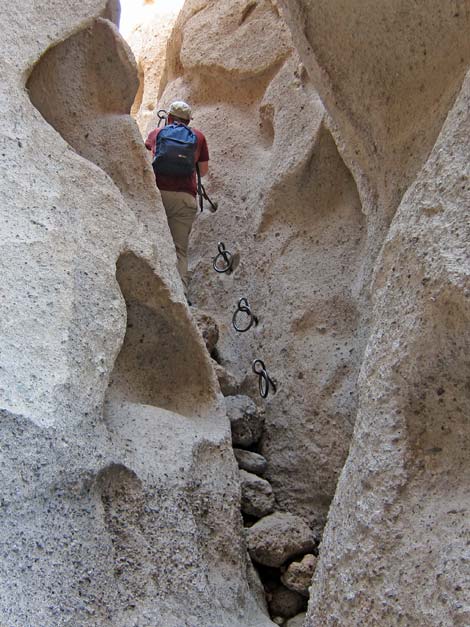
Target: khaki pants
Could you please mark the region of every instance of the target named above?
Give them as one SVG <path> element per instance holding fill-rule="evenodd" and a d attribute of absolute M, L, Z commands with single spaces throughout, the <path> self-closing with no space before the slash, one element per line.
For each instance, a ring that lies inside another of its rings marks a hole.
<path fill-rule="evenodd" d="M 197 201 L 192 195 L 185 192 L 177 192 L 160 190 L 162 199 L 176 251 L 177 259 L 177 267 L 184 287 L 184 291 L 187 296 L 188 280 L 188 265 L 187 254 L 189 237 L 193 223 L 197 213 Z"/>

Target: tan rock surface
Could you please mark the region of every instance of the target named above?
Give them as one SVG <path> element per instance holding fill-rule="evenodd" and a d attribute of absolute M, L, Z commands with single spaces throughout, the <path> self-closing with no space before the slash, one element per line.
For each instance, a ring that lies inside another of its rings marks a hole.
<path fill-rule="evenodd" d="M 200 331 L 209 354 L 213 352 L 216 347 L 219 337 L 219 330 L 216 320 L 205 312 L 191 307 L 191 312 L 195 322 Z"/>
<path fill-rule="evenodd" d="M 207 82 L 203 61 L 179 65 L 163 97 L 181 94 L 195 102 L 198 125 L 204 128 L 214 149 L 210 187 L 221 205 L 218 214 L 201 218 L 193 239 L 193 294 L 204 306 L 229 319 L 239 296 L 247 296 L 262 324 L 243 338 L 228 329 L 219 342 L 220 353 L 241 372 L 245 362 L 246 389 L 255 392 L 248 366 L 254 356 L 262 357 L 280 385 L 278 394 L 268 402 L 263 446 L 277 500 L 288 509 L 308 516 L 313 524 L 327 511 L 337 474 L 346 455 L 355 415 L 356 378 L 373 313 L 366 299 L 379 283 L 371 283 L 377 257 L 404 192 L 420 173 L 458 92 L 470 60 L 469 3 L 420 5 L 397 1 L 380 8 L 365 1 L 347 10 L 342 2 L 287 0 L 282 3 L 302 60 L 329 111 L 327 117 L 296 57 L 288 59 L 281 70 L 273 71 L 271 87 L 259 80 L 255 89 L 232 78 L 233 90 Z M 467 608 L 460 599 L 467 586 L 460 571 L 426 559 L 428 586 L 418 589 L 410 583 L 414 565 L 401 542 L 403 554 L 379 544 L 385 536 L 404 535 L 413 547 L 422 535 L 418 518 L 406 534 L 398 522 L 389 522 L 385 495 L 376 520 L 372 504 L 397 481 L 385 456 L 387 399 L 401 406 L 413 391 L 416 375 L 407 372 L 404 382 L 389 392 L 383 357 L 395 355 L 396 368 L 407 363 L 408 345 L 417 346 L 409 367 L 428 354 L 430 338 L 422 340 L 418 314 L 444 336 L 440 345 L 465 351 L 465 308 L 458 306 L 450 317 L 419 307 L 408 331 L 395 322 L 405 338 L 399 347 L 392 343 L 387 310 L 376 304 L 372 336 L 363 369 L 360 420 L 365 414 L 367 427 L 358 432 L 335 506 L 310 611 L 309 625 L 322 625 L 353 620 L 359 624 L 396 624 L 397 619 L 414 624 L 465 624 Z M 376 302 L 388 303 L 388 288 L 403 316 L 414 301 L 419 280 L 430 286 L 440 264 L 430 274 L 409 256 L 413 248 L 430 247 L 429 232 L 422 245 L 415 204 L 408 202 L 400 220 L 403 237 L 383 270 L 375 269 L 376 276 L 397 276 L 375 294 Z M 467 176 L 447 184 L 436 165 L 427 214 L 439 217 L 452 189 L 456 225 L 453 232 L 441 237 L 444 259 L 451 258 L 464 274 L 469 241 L 463 225 Z M 241 260 L 232 276 L 211 275 L 209 258 L 221 239 Z M 435 524 L 460 547 L 464 527 L 457 522 L 453 531 L 447 527 L 437 488 L 430 507 Z M 443 576 L 453 594 L 441 592 L 453 614 L 446 620 L 445 602 L 431 598 L 432 577 Z M 377 539 L 347 524 L 364 498 L 366 529 L 376 529 Z M 457 136 L 449 148 L 460 177 L 468 146 Z M 407 574 L 406 600 L 400 601 L 399 584 L 387 588 L 388 579 L 379 573 L 393 571 Z M 182 40 L 192 32 L 181 19 L 174 42 L 174 59 Z M 458 455 L 453 473 L 456 493 L 461 494 L 467 470 L 463 465 L 457 482 Z M 414 421 L 418 434 L 425 429 L 427 411 L 421 406 Z M 216 16 L 224 7 L 208 3 L 197 18 Z M 411 507 L 420 493 L 418 486 L 415 494 L 389 497 Z M 361 536 L 363 558 L 347 559 L 358 540 Z M 346 562 L 352 577 L 341 579 L 343 595 L 334 596 Z M 365 604 L 371 590 L 378 609 L 371 614 Z M 372 485 L 368 475 L 384 463 L 385 469 Z M 443 290 L 451 281 L 445 272 L 437 275 Z M 466 279 L 454 291 L 459 303 Z M 351 490 L 356 472 L 364 483 Z M 437 546 L 436 533 L 430 532 L 429 543 Z M 461 406 L 469 407 L 463 389 Z M 462 510 L 450 502 L 449 512 Z M 392 559 L 403 565 L 395 570 Z M 376 559 L 380 569 L 370 569 Z M 455 335 L 444 329 L 455 326 Z M 341 547 L 335 546 L 341 531 Z"/>
<path fill-rule="evenodd" d="M 275 513 L 245 531 L 253 558 L 276 567 L 314 547 L 313 538 L 329 514 L 305 625 L 464 627 L 470 624 L 468 562 L 470 460 L 469 406 L 470 180 L 470 1 L 421 3 L 324 0 L 188 0 L 172 32 L 163 71 L 162 52 L 167 32 L 159 22 L 148 30 L 161 39 L 142 40 L 141 87 L 142 131 L 152 124 L 153 108 L 183 97 L 193 104 L 196 125 L 206 132 L 212 156 L 207 189 L 220 205 L 218 213 L 199 215 L 190 246 L 191 300 L 215 317 L 221 330 L 217 357 L 233 376 L 217 373 L 224 391 L 257 397 L 257 382 L 250 363 L 261 356 L 278 386 L 246 447 L 258 442 L 279 507 L 296 515 Z M 247 560 L 241 525 L 239 477 L 231 449 L 230 430 L 213 365 L 184 300 L 169 232 L 138 130 L 128 115 L 137 87 L 137 67 L 113 24 L 119 12 L 117 0 L 0 4 L 0 201 L 3 287 L 0 300 L 1 525 L 0 624 L 60 626 L 268 627 L 269 621 L 259 579 Z M 241 336 L 230 327 L 232 314 L 241 295 L 248 298 L 260 324 Z M 221 240 L 237 258 L 233 274 L 215 275 L 211 263 Z"/>
<path fill-rule="evenodd" d="M 34 3 L 23 1 L 0 4 L 0 73 L 2 80 L 0 99 L 0 198 L 2 257 L 0 382 L 2 507 L 1 512 L 0 623 L 14 627 L 30 625 L 127 627 L 148 624 L 172 627 L 270 625 L 262 600 L 250 591 L 248 580 L 255 582 L 242 540 L 238 474 L 231 449 L 229 425 L 207 351 L 186 307 L 168 229 L 137 128 L 128 113 L 137 84 L 133 60 L 112 24 L 99 16 L 117 15 L 117 4 L 100 1 Z"/>
<path fill-rule="evenodd" d="M 379 209 L 377 220 L 387 226 L 409 184 L 413 181 L 431 150 L 464 77 L 470 56 L 468 0 L 456 3 L 443 3 L 438 0 L 431 0 L 425 4 L 394 0 L 379 6 L 369 0 L 363 0 L 347 5 L 340 0 L 278 0 L 292 31 L 294 42 L 332 119 L 341 152 L 354 175 L 367 213 Z"/>
<path fill-rule="evenodd" d="M 237 395 L 240 390 L 240 384 L 237 380 L 234 375 L 225 368 L 213 360 L 212 364 L 216 374 L 221 391 L 224 396 L 233 396 Z"/>
<path fill-rule="evenodd" d="M 266 470 L 267 466 L 266 459 L 262 456 L 256 453 L 250 451 L 246 451 L 242 449 L 234 448 L 235 457 L 238 463 L 240 468 L 248 472 L 256 474 L 262 476 Z"/>
<path fill-rule="evenodd" d="M 328 110 L 327 116 L 295 54 L 279 69 L 273 65 L 269 82 L 241 83 L 233 71 L 230 84 L 215 85 L 207 78 L 206 61 L 179 54 L 192 36 L 203 47 L 202 37 L 191 28 L 222 15 L 225 5 L 188 3 L 188 9 L 199 10 L 196 21 L 182 15 L 170 50 L 168 87 L 162 97 L 169 99 L 179 94 L 195 102 L 196 124 L 207 131 L 213 158 L 208 186 L 219 201 L 219 213 L 201 218 L 192 239 L 193 295 L 204 307 L 229 320 L 239 296 L 247 296 L 262 324 L 243 338 L 229 329 L 222 333 L 218 348 L 233 370 L 246 375 L 245 390 L 256 393 L 248 366 L 255 356 L 262 357 L 279 384 L 279 393 L 268 402 L 262 451 L 269 461 L 270 477 L 279 504 L 316 522 L 323 519 L 347 450 L 356 411 L 356 379 L 372 312 L 368 300 L 376 260 L 404 192 L 415 179 L 431 151 L 459 89 L 470 59 L 469 3 L 421 5 L 395 1 L 381 8 L 364 1 L 349 9 L 339 2 L 288 0 L 281 2 L 301 57 Z M 377 528 L 376 543 L 362 532 L 364 558 L 347 562 L 348 547 L 356 546 L 357 539 L 346 521 L 355 513 L 355 501 L 374 501 L 368 475 L 387 458 L 377 453 L 388 430 L 376 418 L 387 414 L 378 391 L 376 401 L 364 400 L 359 416 L 370 416 L 366 431 L 359 431 L 335 506 L 310 611 L 310 625 L 356 620 L 360 624 L 395 624 L 399 617 L 414 624 L 440 624 L 441 607 L 424 590 L 416 596 L 416 586 L 406 584 L 408 599 L 400 603 L 396 587 L 380 586 L 380 570 L 374 585 L 367 554 L 372 541 L 381 569 L 394 570 L 386 548 L 378 546 L 386 524 L 374 519 L 372 503 L 364 528 Z M 407 363 L 408 344 L 416 345 L 417 356 L 428 353 L 427 339 L 421 340 L 418 313 L 403 345 L 395 349 L 387 326 L 388 312 L 379 307 L 373 318 L 374 330 L 363 369 L 362 390 L 383 389 L 382 357 L 397 353 L 396 364 Z M 415 244 L 416 219 L 402 215 L 403 242 L 378 275 L 396 272 L 395 300 L 407 311 L 407 301 L 414 302 L 412 280 L 433 284 L 432 276 L 402 256 Z M 435 195 L 427 212 L 439 220 L 443 203 L 453 186 L 456 227 L 441 244 L 460 269 L 469 243 L 461 224 L 466 177 L 462 184 L 432 184 Z M 241 260 L 232 276 L 213 276 L 209 261 L 221 239 Z M 443 346 L 465 346 L 464 323 L 456 321 L 455 338 L 447 338 L 448 320 L 430 310 L 422 312 L 423 320 L 436 319 Z M 456 569 L 450 583 L 453 620 L 465 625 L 465 606 L 459 599 L 465 587 Z M 457 522 L 454 532 L 447 529 L 436 496 L 429 507 L 459 547 L 462 528 Z M 372 490 L 387 493 L 393 474 L 384 471 Z M 377 596 L 377 615 L 369 614 L 361 595 L 368 598 L 368 588 Z M 246 36 L 243 58 L 253 57 L 260 40 Z M 333 596 L 346 560 L 352 577 L 342 579 L 344 595 Z M 431 577 L 450 570 L 426 561 L 431 592 Z M 422 533 L 419 524 L 405 535 L 414 544 Z M 401 563 L 407 563 L 406 546 L 391 553 Z M 346 488 L 357 472 L 365 487 Z M 208 54 L 214 68 L 222 57 L 215 49 Z M 388 533 L 402 535 L 401 525 L 392 522 Z M 375 297 L 388 303 L 386 286 Z M 408 397 L 397 389 L 389 402 Z M 414 422 L 425 425 L 423 407 Z M 412 573 L 412 560 L 398 572 Z M 465 314 L 457 307 L 455 318 L 465 320 Z M 444 287 L 450 282 L 445 274 L 439 280 Z M 339 531 L 343 545 L 335 547 Z M 390 519 L 383 505 L 383 521 Z"/>
<path fill-rule="evenodd" d="M 244 395 L 238 395 L 236 396 L 226 396 L 225 401 L 227 414 L 230 421 L 233 445 L 247 448 L 258 443 L 263 432 L 264 422 L 264 417 L 250 398 Z"/>

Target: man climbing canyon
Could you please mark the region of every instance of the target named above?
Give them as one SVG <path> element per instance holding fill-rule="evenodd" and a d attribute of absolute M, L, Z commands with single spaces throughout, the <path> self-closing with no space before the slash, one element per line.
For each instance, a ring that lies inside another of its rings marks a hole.
<path fill-rule="evenodd" d="M 146 148 L 152 151 L 154 158 L 153 163 L 157 186 L 160 191 L 176 251 L 178 269 L 187 297 L 188 281 L 188 267 L 187 254 L 189 237 L 197 211 L 197 188 L 196 165 L 202 178 L 207 174 L 209 157 L 207 142 L 203 133 L 195 128 L 189 128 L 191 117 L 191 107 L 181 100 L 172 103 L 169 109 L 167 124 L 164 128 L 156 128 L 148 134 L 145 144 Z"/>

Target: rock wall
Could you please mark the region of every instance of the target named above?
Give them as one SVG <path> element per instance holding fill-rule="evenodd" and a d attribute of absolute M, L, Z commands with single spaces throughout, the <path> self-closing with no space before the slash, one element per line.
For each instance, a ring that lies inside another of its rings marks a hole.
<path fill-rule="evenodd" d="M 175 98 L 188 99 L 194 108 L 194 125 L 205 131 L 211 151 L 211 168 L 206 187 L 219 204 L 219 212 L 200 214 L 191 239 L 191 301 L 217 319 L 221 336 L 214 356 L 237 377 L 238 390 L 256 399 L 256 379 L 250 369 L 255 356 L 264 360 L 279 389 L 265 404 L 265 430 L 258 450 L 268 460 L 264 475 L 274 487 L 275 509 L 302 516 L 319 533 L 330 511 L 312 591 L 306 625 L 463 625 L 469 622 L 465 537 L 468 532 L 468 429 L 464 419 L 469 407 L 467 378 L 469 265 L 468 199 L 468 80 L 464 81 L 470 62 L 470 2 L 414 4 L 397 0 L 380 7 L 365 0 L 347 8 L 343 2 L 297 0 L 220 2 L 187 0 L 169 41 L 159 105 L 166 106 Z M 241 296 L 247 297 L 261 324 L 241 336 L 231 328 L 231 317 Z M 228 275 L 215 275 L 211 266 L 219 240 L 235 255 L 234 271 Z"/>
<path fill-rule="evenodd" d="M 111 19 L 118 19 L 118 3 L 93 0 L 72 4 L 57 0 L 40 4 L 22 1 L 0 5 L 1 57 L 0 129 L 2 269 L 0 374 L 1 448 L 0 624 L 4 625 L 97 626 L 164 625 L 168 627 L 221 625 L 228 627 L 270 625 L 243 542 L 239 483 L 223 401 L 203 340 L 188 311 L 178 277 L 171 238 L 138 130 L 128 113 L 138 85 L 136 64 Z"/>
<path fill-rule="evenodd" d="M 374 283 L 374 322 L 360 378 L 360 403 L 352 447 L 332 506 L 321 552 L 322 557 L 313 588 L 308 625 L 345 625 L 346 617 L 351 624 L 418 625 L 468 625 L 470 618 L 469 599 L 468 554 L 470 464 L 469 459 L 470 434 L 467 416 L 470 403 L 468 382 L 470 267 L 469 260 L 470 224 L 468 216 L 469 190 L 469 81 L 468 77 L 425 166 L 407 192 L 395 216 L 378 265 Z"/>
<path fill-rule="evenodd" d="M 342 138 L 341 151 L 348 162 L 353 163 L 353 150 L 358 156 L 353 169 L 357 180 L 367 181 L 363 200 L 384 224 L 393 219 L 371 285 L 374 303 L 371 331 L 359 382 L 359 409 L 349 458 L 343 471 L 329 518 L 311 598 L 307 625 L 369 624 L 400 625 L 466 625 L 469 621 L 468 537 L 469 473 L 468 384 L 469 258 L 469 125 L 470 3 L 428 3 L 426 7 L 396 1 L 379 10 L 362 1 L 354 9 L 354 17 L 340 2 L 307 2 L 287 0 L 283 2 L 295 41 Z M 333 20 L 338 37 L 330 37 Z"/>

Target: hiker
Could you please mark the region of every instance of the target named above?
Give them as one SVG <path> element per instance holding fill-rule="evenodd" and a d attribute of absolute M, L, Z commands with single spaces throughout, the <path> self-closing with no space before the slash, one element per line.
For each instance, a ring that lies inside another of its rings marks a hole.
<path fill-rule="evenodd" d="M 197 187 L 196 166 L 202 178 L 208 171 L 209 154 L 206 139 L 202 132 L 188 126 L 191 119 L 191 107 L 183 101 L 175 101 L 169 108 L 167 124 L 164 128 L 156 128 L 148 134 L 145 144 L 146 148 L 152 151 L 154 158 L 153 163 L 157 186 L 160 191 L 177 255 L 177 266 L 183 284 L 186 297 L 188 285 L 188 268 L 187 253 L 189 236 L 197 213 Z"/>

